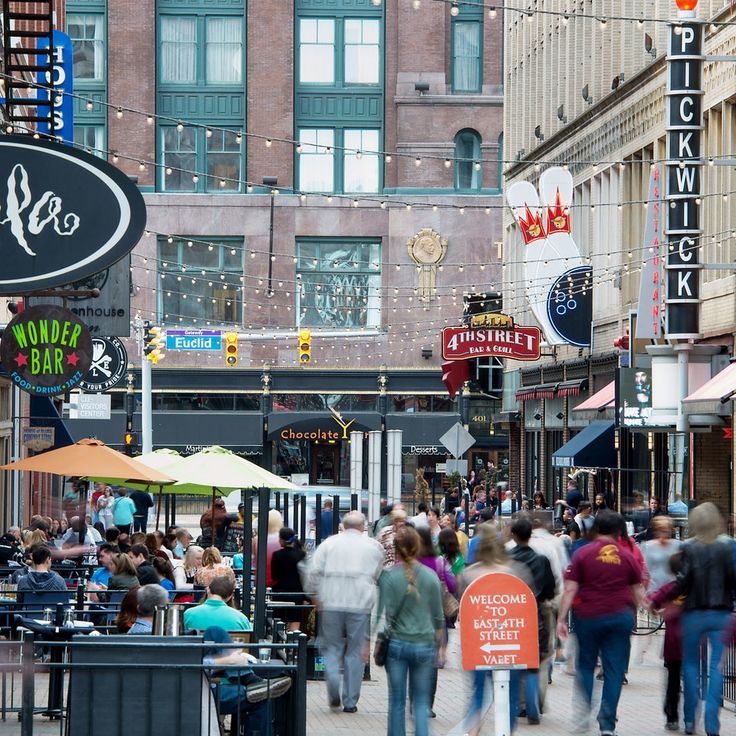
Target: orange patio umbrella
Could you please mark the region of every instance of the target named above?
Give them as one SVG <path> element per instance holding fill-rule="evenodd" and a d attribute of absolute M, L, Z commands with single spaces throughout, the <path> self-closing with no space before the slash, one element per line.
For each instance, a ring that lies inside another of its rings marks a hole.
<path fill-rule="evenodd" d="M 85 438 L 72 445 L 38 454 L 25 459 L 0 466 L 3 470 L 20 470 L 49 473 L 61 476 L 94 477 L 103 477 L 123 486 L 127 481 L 155 485 L 165 485 L 173 483 L 177 480 L 161 470 L 157 470 L 107 446 L 104 442 L 93 438 Z"/>

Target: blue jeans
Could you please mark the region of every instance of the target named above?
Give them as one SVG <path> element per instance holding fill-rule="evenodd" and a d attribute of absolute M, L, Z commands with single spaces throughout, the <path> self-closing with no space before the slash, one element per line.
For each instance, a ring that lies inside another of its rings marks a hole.
<path fill-rule="evenodd" d="M 413 711 L 416 736 L 429 736 L 429 714 L 433 671 L 436 667 L 437 650 L 434 645 L 410 642 L 391 638 L 389 645 L 386 667 L 388 677 L 389 697 L 388 736 L 406 736 L 405 718 L 407 685 L 407 676 L 409 677 L 410 695 Z"/>
<path fill-rule="evenodd" d="M 684 721 L 687 726 L 694 725 L 699 697 L 700 645 L 704 638 L 710 643 L 710 653 L 707 690 L 705 694 L 705 730 L 707 734 L 718 734 L 720 730 L 719 712 L 723 680 L 723 674 L 719 667 L 724 649 L 722 634 L 729 622 L 730 615 L 729 611 L 713 610 L 696 610 L 684 613 L 682 626 L 683 638 Z"/>
<path fill-rule="evenodd" d="M 534 719 L 539 719 L 539 670 L 512 670 L 511 673 L 509 697 L 510 697 L 511 716 L 511 730 L 515 730 L 519 707 L 519 701 L 520 687 L 523 682 L 525 697 L 525 707 L 527 718 Z"/>
<path fill-rule="evenodd" d="M 630 653 L 630 638 L 634 625 L 634 616 L 632 611 L 626 610 L 598 617 L 588 618 L 573 616 L 575 632 L 579 643 L 577 661 L 577 684 L 589 708 L 591 703 L 596 663 L 600 653 L 604 674 L 604 680 L 601 705 L 597 718 L 601 731 L 615 731 L 617 708 Z"/>
<path fill-rule="evenodd" d="M 255 704 L 248 703 L 245 686 L 232 684 L 221 684 L 215 697 L 219 697 L 219 714 L 236 716 L 247 724 L 245 728 L 245 734 L 257 734 L 261 736 L 268 736 L 271 732 L 270 719 L 270 701 L 266 700 Z"/>

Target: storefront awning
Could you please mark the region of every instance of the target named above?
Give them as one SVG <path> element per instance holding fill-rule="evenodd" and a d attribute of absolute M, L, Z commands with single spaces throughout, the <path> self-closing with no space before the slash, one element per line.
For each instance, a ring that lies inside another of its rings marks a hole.
<path fill-rule="evenodd" d="M 615 382 L 614 380 L 588 398 L 576 407 L 571 410 L 575 412 L 588 411 L 596 411 L 600 412 L 609 407 L 614 407 L 615 403 Z"/>
<path fill-rule="evenodd" d="M 559 449 L 552 454 L 552 467 L 564 468 L 577 467 L 600 468 L 616 468 L 617 462 L 614 440 L 615 425 L 613 421 L 594 421 Z"/>
<path fill-rule="evenodd" d="M 687 404 L 701 403 L 721 405 L 727 404 L 733 398 L 736 393 L 736 363 L 732 363 L 712 378 L 683 400 Z"/>
<path fill-rule="evenodd" d="M 516 391 L 516 397 L 517 401 L 521 401 L 537 399 L 552 399 L 558 397 L 578 396 L 581 391 L 587 390 L 588 379 L 579 379 L 552 383 L 546 383 L 522 388 Z"/>

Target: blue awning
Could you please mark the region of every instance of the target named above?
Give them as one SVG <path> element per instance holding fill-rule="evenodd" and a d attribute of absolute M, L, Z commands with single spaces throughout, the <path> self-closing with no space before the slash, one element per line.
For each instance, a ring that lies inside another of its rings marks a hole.
<path fill-rule="evenodd" d="M 74 441 L 69 432 L 67 427 L 57 411 L 52 398 L 31 395 L 30 400 L 30 426 L 35 427 L 53 427 L 55 430 L 55 439 L 53 447 L 48 449 L 56 449 L 74 444 Z"/>
<path fill-rule="evenodd" d="M 594 468 L 617 468 L 617 457 L 614 442 L 615 425 L 613 421 L 594 421 L 586 427 L 552 455 L 552 466 L 559 468 L 581 467 Z"/>

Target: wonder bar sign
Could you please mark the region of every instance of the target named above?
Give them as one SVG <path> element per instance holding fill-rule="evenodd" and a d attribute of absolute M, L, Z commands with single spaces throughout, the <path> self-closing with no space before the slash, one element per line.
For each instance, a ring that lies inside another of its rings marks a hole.
<path fill-rule="evenodd" d="M 536 327 L 525 327 L 517 326 L 512 329 L 498 329 L 486 328 L 470 329 L 466 327 L 447 327 L 442 330 L 442 356 L 445 361 L 460 360 L 484 357 L 496 357 L 527 361 L 539 360 L 540 354 L 540 329 Z"/>
<path fill-rule="evenodd" d="M 90 368 L 93 351 L 90 333 L 85 324 L 70 310 L 52 305 L 39 305 L 25 310 L 16 315 L 4 330 L 0 344 L 0 357 L 3 367 L 13 383 L 23 390 L 33 395 L 48 396 L 63 394 L 78 385 Z"/>
<path fill-rule="evenodd" d="M 695 19 L 679 19 L 670 28 L 667 80 L 667 225 L 665 233 L 668 246 L 667 250 L 666 335 L 666 339 L 691 339 L 700 337 L 699 314 L 700 307 L 699 274 L 701 266 L 699 259 L 701 231 L 699 213 L 699 198 L 701 194 L 701 133 L 703 126 L 703 95 L 702 82 L 703 64 L 702 43 L 702 24 Z"/>

